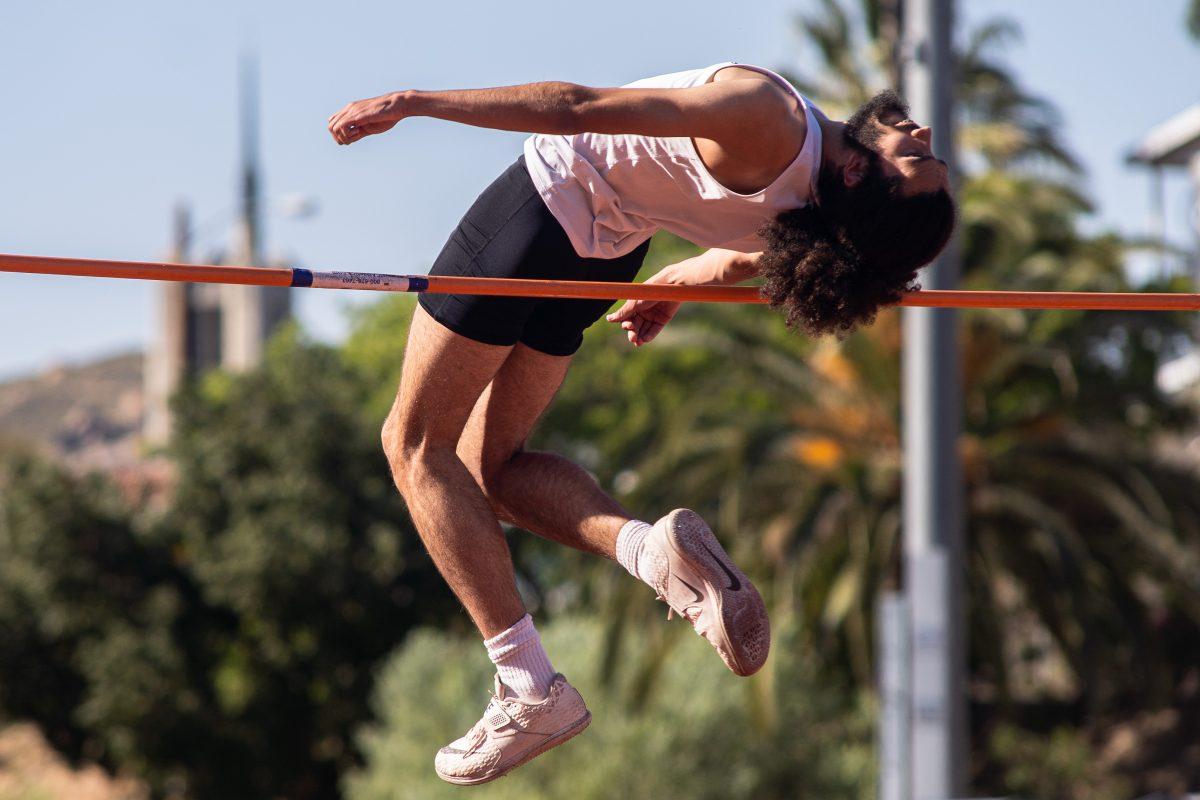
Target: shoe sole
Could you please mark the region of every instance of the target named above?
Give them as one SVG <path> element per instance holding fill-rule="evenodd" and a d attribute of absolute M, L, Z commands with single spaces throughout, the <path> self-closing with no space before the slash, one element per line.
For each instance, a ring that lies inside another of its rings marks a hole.
<path fill-rule="evenodd" d="M 741 677 L 749 676 L 761 669 L 769 653 L 770 639 L 769 619 L 761 596 L 750 580 L 737 568 L 702 518 L 690 509 L 677 509 L 669 514 L 666 528 L 668 545 L 703 580 L 710 595 L 705 601 L 715 602 L 721 637 L 727 644 L 729 658 L 723 658 L 729 668 Z M 734 575 L 740 588 L 735 591 L 725 586 L 727 575 Z"/>
<path fill-rule="evenodd" d="M 435 769 L 439 777 L 446 782 L 458 785 L 476 785 L 486 783 L 500 778 L 545 752 L 575 737 L 589 726 L 591 719 L 590 710 L 579 720 L 548 738 L 545 742 L 530 749 L 517 760 L 500 771 L 486 776 L 474 778 L 465 778 L 445 775 Z"/>

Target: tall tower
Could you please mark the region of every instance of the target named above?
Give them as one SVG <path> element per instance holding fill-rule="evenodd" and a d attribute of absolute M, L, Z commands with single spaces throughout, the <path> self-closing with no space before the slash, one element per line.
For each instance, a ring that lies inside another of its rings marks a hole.
<path fill-rule="evenodd" d="M 266 341 L 273 332 L 290 314 L 290 292 L 287 288 L 244 286 L 222 286 L 222 367 L 236 371 L 250 369 L 261 361 Z M 263 264 L 261 189 L 259 162 L 259 127 L 258 80 L 256 59 L 247 53 L 240 61 L 239 70 L 241 117 L 240 153 L 241 159 L 239 179 L 241 199 L 241 210 L 232 263 L 256 267 Z"/>
<path fill-rule="evenodd" d="M 155 333 L 144 364 L 145 407 L 143 435 L 149 445 L 162 445 L 168 440 L 171 428 L 169 401 L 185 380 L 217 367 L 238 371 L 253 368 L 261 361 L 266 340 L 291 313 L 290 292 L 288 288 L 164 283 L 159 287 Z M 252 266 L 263 265 L 261 190 L 259 162 L 257 68 L 252 56 L 243 56 L 239 68 L 240 121 L 239 214 L 229 263 Z M 182 203 L 175 208 L 171 260 L 184 263 L 191 258 L 192 235 L 190 210 Z"/>

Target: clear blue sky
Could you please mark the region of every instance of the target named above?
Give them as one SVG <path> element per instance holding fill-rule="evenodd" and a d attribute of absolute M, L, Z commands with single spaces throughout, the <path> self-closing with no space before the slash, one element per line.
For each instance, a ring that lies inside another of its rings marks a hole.
<path fill-rule="evenodd" d="M 327 116 L 347 101 L 400 88 L 461 88 L 555 79 L 602 85 L 728 60 L 778 67 L 804 64 L 807 57 L 790 23 L 794 13 L 815 5 L 811 0 L 758 0 L 754 3 L 610 1 L 604 4 L 507 2 L 304 4 L 277 2 L 45 2 L 0 4 L 0 252 L 126 259 L 156 259 L 168 248 L 170 208 L 179 197 L 191 201 L 210 247 L 222 244 L 236 196 L 236 64 L 238 52 L 253 44 L 261 56 L 265 187 L 270 199 L 296 191 L 317 197 L 321 213 L 303 222 L 272 212 L 266 221 L 269 250 L 294 255 L 310 267 L 423 273 L 470 201 L 519 151 L 522 136 L 424 120 L 407 121 L 393 132 L 343 149 L 331 143 L 323 124 Z M 1184 0 L 1129 2 L 1086 0 L 961 0 L 960 30 L 999 13 L 1016 18 L 1026 37 L 1009 51 L 1009 62 L 1026 85 L 1054 101 L 1063 113 L 1066 140 L 1087 166 L 1099 214 L 1088 226 L 1144 233 L 1148 214 L 1147 178 L 1123 164 L 1123 154 L 1147 129 L 1197 100 L 1200 48 L 1185 39 L 1182 22 Z M 143 345 L 152 330 L 154 288 L 151 284 L 3 275 L 0 279 L 0 377 Z M 344 293 L 299 293 L 299 317 L 314 334 L 334 338 L 343 328 Z M 1170 182 L 1170 231 L 1186 242 L 1187 184 L 1179 178 Z"/>

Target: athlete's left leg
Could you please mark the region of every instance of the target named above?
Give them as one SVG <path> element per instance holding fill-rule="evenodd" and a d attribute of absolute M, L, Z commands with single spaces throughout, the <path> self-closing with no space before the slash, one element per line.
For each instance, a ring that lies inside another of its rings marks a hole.
<path fill-rule="evenodd" d="M 551 540 L 613 559 L 618 532 L 632 517 L 617 501 L 603 491 L 591 474 L 566 458 L 555 453 L 525 450 L 526 439 L 561 385 L 572 357 L 551 355 L 517 343 L 477 401 L 458 443 L 458 455 L 475 477 L 499 518 Z"/>
<path fill-rule="evenodd" d="M 457 453 L 480 486 L 498 517 L 552 540 L 616 560 L 642 580 L 713 645 L 729 668 L 741 676 L 755 673 L 766 660 L 770 637 L 765 605 L 750 581 L 734 564 L 703 520 L 690 510 L 678 509 L 651 525 L 636 520 L 583 469 L 557 454 L 525 450 L 523 443 L 564 379 L 571 357 L 553 356 L 517 343 L 477 401 L 460 438 Z M 623 555 L 617 559 L 618 541 Z"/>

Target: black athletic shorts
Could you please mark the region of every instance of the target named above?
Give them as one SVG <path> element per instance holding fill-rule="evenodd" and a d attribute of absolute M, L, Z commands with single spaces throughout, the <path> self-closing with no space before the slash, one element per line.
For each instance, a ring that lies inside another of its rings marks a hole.
<path fill-rule="evenodd" d="M 430 270 L 429 275 L 463 275 L 481 277 L 632 282 L 639 271 L 649 246 L 648 240 L 630 253 L 614 259 L 580 258 L 565 233 L 534 187 L 521 156 L 479 196 L 455 229 Z M 437 321 L 454 332 L 476 341 L 496 345 L 512 345 L 518 342 L 550 355 L 570 356 L 582 345 L 582 332 L 605 314 L 616 300 L 587 300 L 429 294 L 420 294 L 419 303 Z"/>

